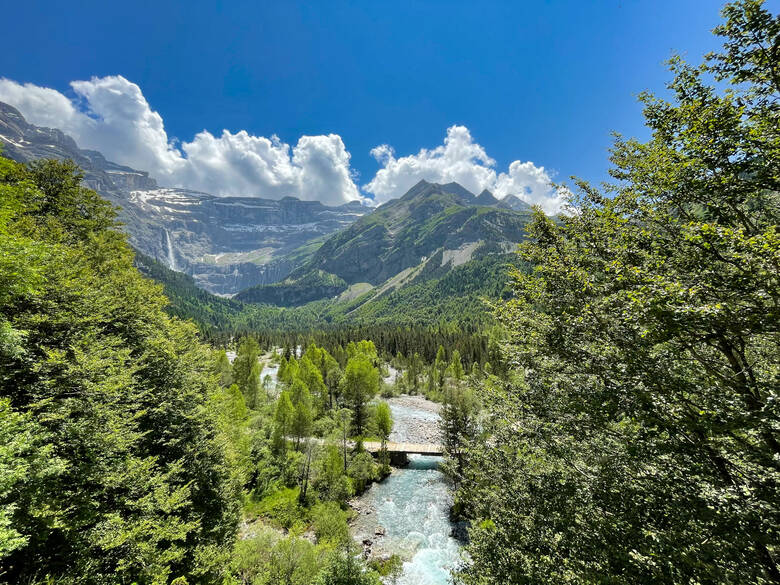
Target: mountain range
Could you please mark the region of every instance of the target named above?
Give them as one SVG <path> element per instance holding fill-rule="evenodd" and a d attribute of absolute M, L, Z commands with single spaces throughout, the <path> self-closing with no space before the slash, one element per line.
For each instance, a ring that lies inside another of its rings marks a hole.
<path fill-rule="evenodd" d="M 213 293 L 232 294 L 252 285 L 271 283 L 284 278 L 296 265 L 296 258 L 317 240 L 350 224 L 371 210 L 356 202 L 330 208 L 318 202 L 287 197 L 277 201 L 255 197 L 221 197 L 179 188 L 160 188 L 148 173 L 108 161 L 99 152 L 80 149 L 74 140 L 57 129 L 43 128 L 29 124 L 18 110 L 0 101 L 0 142 L 4 156 L 22 162 L 43 158 L 72 159 L 84 170 L 84 183 L 120 208 L 119 219 L 123 222 L 132 246 L 172 269 L 192 275 L 197 285 Z"/>
<path fill-rule="evenodd" d="M 193 291 L 195 286 L 215 294 L 235 297 L 230 303 L 210 304 L 221 312 L 240 315 L 245 305 L 268 307 L 268 313 L 296 321 L 309 319 L 340 323 L 367 320 L 401 321 L 414 312 L 417 320 L 430 321 L 468 306 L 469 310 L 480 311 L 482 297 L 498 297 L 504 289 L 507 263 L 514 262 L 512 251 L 521 239 L 533 209 L 519 198 L 511 195 L 499 200 L 486 190 L 476 196 L 457 183 L 441 184 L 420 181 L 403 196 L 372 209 L 357 202 L 334 206 L 288 197 L 276 200 L 253 197 L 219 197 L 186 189 L 161 187 L 148 173 L 108 161 L 99 152 L 80 149 L 74 140 L 58 130 L 29 125 L 18 110 L 0 102 L 0 141 L 4 156 L 24 162 L 42 158 L 73 159 L 84 171 L 84 184 L 117 205 L 131 244 L 139 251 L 139 268 L 163 282 L 187 310 L 202 305 L 206 297 Z M 182 281 L 174 272 L 185 273 L 191 281 Z"/>
<path fill-rule="evenodd" d="M 245 301 L 290 306 L 339 295 L 344 301 L 361 295 L 366 301 L 417 282 L 439 278 L 454 268 L 487 255 L 505 255 L 521 240 L 530 212 L 530 207 L 521 212 L 499 206 L 499 202 L 487 190 L 477 197 L 456 183 L 441 185 L 422 180 L 400 198 L 390 201 L 329 238 L 304 262 L 285 279 L 275 284 L 250 288 L 239 293 L 235 298 Z"/>

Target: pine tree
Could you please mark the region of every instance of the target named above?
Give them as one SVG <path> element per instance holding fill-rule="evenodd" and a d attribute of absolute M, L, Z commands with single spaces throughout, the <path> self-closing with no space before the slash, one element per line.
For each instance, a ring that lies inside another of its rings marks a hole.
<path fill-rule="evenodd" d="M 460 381 L 464 374 L 463 366 L 461 360 L 460 352 L 457 349 L 453 351 L 450 366 L 454 379 Z"/>

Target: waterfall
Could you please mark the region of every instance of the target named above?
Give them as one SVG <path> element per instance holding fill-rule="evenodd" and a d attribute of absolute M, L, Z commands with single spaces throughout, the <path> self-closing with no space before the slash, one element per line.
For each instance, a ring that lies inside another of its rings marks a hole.
<path fill-rule="evenodd" d="M 172 241 L 169 231 L 166 229 L 164 230 L 167 250 L 167 259 L 169 268 L 173 270 L 177 270 L 176 260 L 173 248 Z"/>

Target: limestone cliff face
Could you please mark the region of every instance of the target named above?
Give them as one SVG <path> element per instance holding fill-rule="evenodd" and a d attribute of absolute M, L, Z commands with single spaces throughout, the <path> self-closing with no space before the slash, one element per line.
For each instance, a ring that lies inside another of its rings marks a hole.
<path fill-rule="evenodd" d="M 135 222 L 130 241 L 140 250 L 174 269 L 191 274 L 199 286 L 219 294 L 231 294 L 255 285 L 273 283 L 283 279 L 298 266 L 298 259 L 287 257 L 303 246 L 349 225 L 369 210 L 353 203 L 332 208 L 316 202 L 285 198 L 280 201 L 246 197 L 219 197 L 178 189 L 133 190 L 128 196 L 129 205 L 141 219 Z"/>
<path fill-rule="evenodd" d="M 83 169 L 85 185 L 120 207 L 120 217 L 133 247 L 174 269 L 191 274 L 199 286 L 213 293 L 232 294 L 254 285 L 269 284 L 282 280 L 317 248 L 312 240 L 319 241 L 328 235 L 351 224 L 370 210 L 358 203 L 329 207 L 315 201 L 303 201 L 289 197 L 278 201 L 252 197 L 217 197 L 184 189 L 162 188 L 145 172 L 108 161 L 97 151 L 80 149 L 73 139 L 57 129 L 38 127 L 28 123 L 19 111 L 0 101 L 0 139 L 3 155 L 21 162 L 44 158 L 72 159 Z"/>
<path fill-rule="evenodd" d="M 27 123 L 19 111 L 7 104 L 0 102 L 0 142 L 4 156 L 22 162 L 26 162 L 42 158 L 73 159 L 85 172 L 84 184 L 111 199 L 121 198 L 121 190 L 131 188 L 153 189 L 157 187 L 156 181 L 149 177 L 148 173 L 107 161 L 100 152 L 79 149 L 75 141 L 69 136 L 57 129 L 38 127 Z"/>

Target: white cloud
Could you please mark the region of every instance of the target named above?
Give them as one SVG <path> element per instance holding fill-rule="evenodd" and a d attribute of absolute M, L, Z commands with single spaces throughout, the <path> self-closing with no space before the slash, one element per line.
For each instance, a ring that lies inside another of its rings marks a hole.
<path fill-rule="evenodd" d="M 290 196 L 332 204 L 364 199 L 354 182 L 349 153 L 339 135 L 302 136 L 293 148 L 276 137 L 253 136 L 243 130 L 233 133 L 227 130 L 216 136 L 205 130 L 195 135 L 191 141 L 178 143 L 168 136 L 161 116 L 150 107 L 139 86 L 119 75 L 72 82 L 73 99 L 53 89 L 0 78 L 0 100 L 17 107 L 30 123 L 60 129 L 74 138 L 80 147 L 100 151 L 110 160 L 149 172 L 161 185 L 191 188 L 222 196 L 241 195 L 275 198 Z M 499 198 L 512 194 L 551 213 L 559 211 L 565 199 L 564 194 L 550 186 L 551 177 L 545 169 L 530 162 L 513 161 L 506 172 L 496 173 L 496 163 L 473 138 L 465 126 L 448 127 L 444 143 L 432 149 L 422 149 L 416 154 L 397 158 L 392 147 L 385 144 L 371 149 L 371 155 L 383 166 L 363 188 L 379 203 L 401 196 L 421 179 L 440 183 L 457 182 L 476 194 L 487 188 Z"/>
<path fill-rule="evenodd" d="M 99 150 L 110 160 L 147 171 L 163 185 L 192 188 L 219 195 L 245 195 L 272 198 L 291 196 L 333 204 L 362 198 L 351 177 L 350 156 L 339 135 L 302 136 L 292 149 L 275 136 L 269 138 L 253 136 L 244 131 L 233 133 L 226 130 L 218 137 L 204 130 L 196 135 L 191 142 L 183 142 L 178 147 L 168 136 L 161 116 L 150 107 L 139 86 L 119 75 L 70 83 L 77 99 L 72 100 L 56 90 L 0 78 L 0 100 L 17 107 L 30 123 L 41 126 L 55 127 L 72 136 L 81 148 Z"/>
<path fill-rule="evenodd" d="M 547 213 L 553 214 L 559 212 L 565 204 L 569 193 L 565 188 L 554 188 L 551 184 L 552 179 L 544 167 L 535 165 L 531 161 L 523 162 L 517 160 L 510 163 L 508 173 L 500 173 L 492 190 L 499 199 L 512 194 L 531 204 L 540 206 Z"/>
<path fill-rule="evenodd" d="M 418 154 L 396 158 L 394 149 L 385 143 L 371 150 L 371 154 L 382 166 L 371 181 L 362 188 L 373 195 L 378 203 L 401 196 L 421 179 L 438 183 L 456 182 L 476 194 L 487 188 L 499 199 L 509 194 L 515 195 L 529 203 L 539 205 L 548 213 L 559 212 L 565 200 L 565 191 L 552 188 L 550 174 L 542 167 L 530 162 L 513 161 L 509 166 L 508 172 L 497 174 L 494 168 L 497 163 L 488 156 L 484 148 L 474 141 L 468 129 L 463 126 L 451 126 L 448 130 L 443 144 L 431 150 L 421 149 Z"/>

